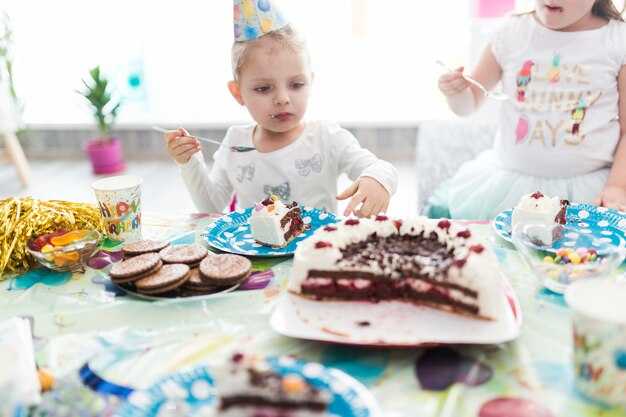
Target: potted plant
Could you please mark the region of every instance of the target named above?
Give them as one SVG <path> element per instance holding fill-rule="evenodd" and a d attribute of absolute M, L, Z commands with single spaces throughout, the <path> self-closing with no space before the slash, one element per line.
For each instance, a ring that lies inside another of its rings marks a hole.
<path fill-rule="evenodd" d="M 102 74 L 99 65 L 89 71 L 90 78 L 89 82 L 83 80 L 85 87 L 85 91 L 78 91 L 88 102 L 92 109 L 99 133 L 98 137 L 89 140 L 86 145 L 85 150 L 91 161 L 94 174 L 110 174 L 119 172 L 125 169 L 122 152 L 121 141 L 117 138 L 111 136 L 111 129 L 116 119 L 121 103 L 120 101 L 115 102 L 112 100 L 109 82 Z"/>

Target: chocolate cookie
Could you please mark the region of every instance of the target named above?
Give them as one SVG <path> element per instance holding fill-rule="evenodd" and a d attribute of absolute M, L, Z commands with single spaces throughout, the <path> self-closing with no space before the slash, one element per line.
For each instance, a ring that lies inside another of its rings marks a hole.
<path fill-rule="evenodd" d="M 113 265 L 109 274 L 112 280 L 117 283 L 122 283 L 131 282 L 159 270 L 162 265 L 162 261 L 157 253 L 148 253 L 136 256 L 135 256 Z"/>
<path fill-rule="evenodd" d="M 181 263 L 189 265 L 190 267 L 197 266 L 203 258 L 204 259 L 207 255 L 207 249 L 198 245 L 192 244 L 190 245 L 178 245 L 167 247 L 159 252 L 161 259 L 165 263 Z"/>
<path fill-rule="evenodd" d="M 166 264 L 158 271 L 136 281 L 135 286 L 138 292 L 149 295 L 166 293 L 179 287 L 185 283 L 190 277 L 188 266 L 183 264 Z"/>
<path fill-rule="evenodd" d="M 209 284 L 220 286 L 230 286 L 241 282 L 247 278 L 251 271 L 251 262 L 246 258 L 242 256 L 229 254 L 224 254 L 220 255 L 207 256 L 200 264 L 199 268 L 203 281 Z"/>
<path fill-rule="evenodd" d="M 123 246 L 122 250 L 125 257 L 129 257 L 136 256 L 141 254 L 153 252 L 157 252 L 169 246 L 169 242 L 165 241 L 145 240 L 141 240 L 136 242 L 130 243 Z"/>
<path fill-rule="evenodd" d="M 190 272 L 190 277 L 181 289 L 196 292 L 209 294 L 220 290 L 222 289 L 213 285 L 205 282 L 202 278 L 200 274 L 199 268 L 193 268 Z"/>

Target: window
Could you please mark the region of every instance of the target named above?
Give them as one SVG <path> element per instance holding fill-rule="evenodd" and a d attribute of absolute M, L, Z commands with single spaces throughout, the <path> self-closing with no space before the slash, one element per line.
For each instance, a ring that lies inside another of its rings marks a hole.
<path fill-rule="evenodd" d="M 248 113 L 231 99 L 225 85 L 230 78 L 230 48 L 232 40 L 232 2 L 228 0 L 179 0 L 175 3 L 141 0 L 127 1 L 37 2 L 37 6 L 20 0 L 4 0 L 15 32 L 15 68 L 18 93 L 26 104 L 24 118 L 28 124 L 70 124 L 91 122 L 89 110 L 81 97 L 75 93 L 91 67 L 98 65 L 114 80 L 126 103 L 120 113 L 120 123 L 139 124 L 156 122 L 167 125 L 226 124 L 249 119 Z M 450 115 L 435 85 L 441 70 L 434 61 L 440 59 L 454 66 L 470 60 L 472 26 L 470 2 L 456 1 L 358 0 L 321 0 L 306 2 L 299 0 L 279 0 L 278 4 L 308 40 L 315 73 L 315 79 L 309 116 L 346 122 L 380 124 L 410 122 Z"/>

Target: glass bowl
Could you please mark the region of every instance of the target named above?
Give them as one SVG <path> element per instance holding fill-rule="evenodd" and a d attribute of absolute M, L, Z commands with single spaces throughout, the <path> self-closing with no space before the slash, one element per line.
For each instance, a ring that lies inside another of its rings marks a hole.
<path fill-rule="evenodd" d="M 537 242 L 536 236 L 545 236 L 551 234 L 554 227 L 540 224 L 520 224 L 512 232 L 512 240 L 514 245 L 527 265 L 543 286 L 556 293 L 563 294 L 570 284 L 579 280 L 611 275 L 622 263 L 626 255 L 625 243 L 623 239 L 619 239 L 619 244 L 609 243 L 600 243 L 592 247 L 563 246 L 562 241 L 558 239 L 550 245 L 542 245 Z M 560 224 L 558 230 L 559 237 L 577 233 L 580 231 Z"/>
<path fill-rule="evenodd" d="M 56 271 L 71 271 L 73 272 L 83 270 L 84 266 L 91 256 L 97 249 L 102 236 L 97 230 L 77 230 L 75 231 L 59 231 L 42 235 L 28 242 L 26 249 L 35 259 L 39 264 L 49 269 Z"/>

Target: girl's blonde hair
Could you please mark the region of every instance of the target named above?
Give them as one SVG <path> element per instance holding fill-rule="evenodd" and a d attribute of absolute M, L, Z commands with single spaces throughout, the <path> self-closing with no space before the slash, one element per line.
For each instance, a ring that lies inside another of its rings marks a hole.
<path fill-rule="evenodd" d="M 289 25 L 287 25 L 279 29 L 270 32 L 256 39 L 250 41 L 234 42 L 231 51 L 231 60 L 233 76 L 235 80 L 239 79 L 240 73 L 243 66 L 250 51 L 263 39 L 270 39 L 278 43 L 283 48 L 287 48 L 296 53 L 302 53 L 309 59 L 306 43 L 303 37 Z"/>
<path fill-rule="evenodd" d="M 596 0 L 592 8 L 592 14 L 599 17 L 609 20 L 614 20 L 625 21 L 622 15 L 624 12 L 624 6 L 620 12 L 616 7 L 613 0 Z"/>

